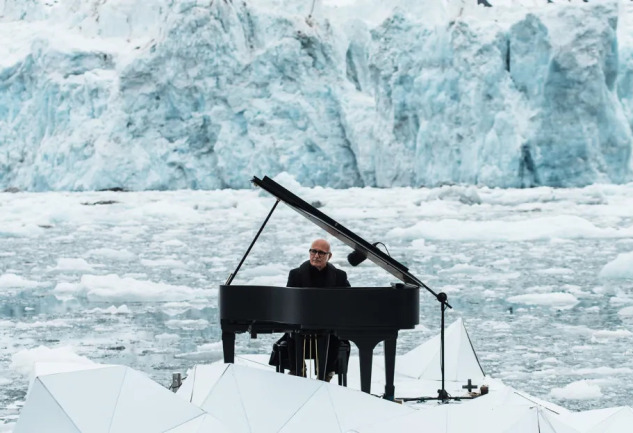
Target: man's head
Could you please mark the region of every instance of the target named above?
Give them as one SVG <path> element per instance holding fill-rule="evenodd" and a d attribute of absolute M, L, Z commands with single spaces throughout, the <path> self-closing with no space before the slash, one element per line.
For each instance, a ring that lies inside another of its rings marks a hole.
<path fill-rule="evenodd" d="M 330 243 L 323 239 L 317 239 L 312 243 L 309 251 L 310 255 L 309 258 L 310 264 L 320 270 L 323 270 L 326 266 L 328 261 L 332 255 L 330 251 Z"/>

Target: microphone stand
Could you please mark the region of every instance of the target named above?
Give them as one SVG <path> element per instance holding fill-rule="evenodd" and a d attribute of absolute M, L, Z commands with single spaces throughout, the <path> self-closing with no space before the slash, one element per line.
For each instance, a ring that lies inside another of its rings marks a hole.
<path fill-rule="evenodd" d="M 445 403 L 450 397 L 445 389 L 445 364 L 444 360 L 445 352 L 445 311 L 448 305 L 447 300 L 447 296 L 444 292 L 440 292 L 437 296 L 438 301 L 442 304 L 440 305 L 441 311 L 441 329 L 440 340 L 441 344 L 440 353 L 441 375 L 442 378 L 441 381 L 442 386 L 440 390 L 438 390 L 438 399 Z"/>
<path fill-rule="evenodd" d="M 419 401 L 432 400 L 438 400 L 446 404 L 451 399 L 461 400 L 464 397 L 450 397 L 445 388 L 445 327 L 445 310 L 452 307 L 447 300 L 447 296 L 444 292 L 436 293 L 421 281 L 414 277 L 413 281 L 419 286 L 424 288 L 433 295 L 434 295 L 440 304 L 441 312 L 441 327 L 440 340 L 441 344 L 440 351 L 441 377 L 441 389 L 438 390 L 438 397 L 434 398 L 430 397 L 422 397 L 418 399 Z M 348 261 L 352 266 L 356 266 L 365 260 L 367 256 L 364 252 L 357 250 L 353 250 L 348 256 Z M 382 242 L 377 242 L 372 244 L 375 247 Z"/>

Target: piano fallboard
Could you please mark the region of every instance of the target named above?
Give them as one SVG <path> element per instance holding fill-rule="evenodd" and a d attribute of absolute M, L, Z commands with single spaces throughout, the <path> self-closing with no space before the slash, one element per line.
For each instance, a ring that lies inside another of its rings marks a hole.
<path fill-rule="evenodd" d="M 357 330 L 412 329 L 419 323 L 419 287 L 405 286 L 401 288 L 383 287 L 338 287 L 318 288 L 240 285 L 220 285 L 219 310 L 222 324 L 254 324 L 258 332 L 269 332 L 306 329 L 339 330 L 353 329 Z"/>

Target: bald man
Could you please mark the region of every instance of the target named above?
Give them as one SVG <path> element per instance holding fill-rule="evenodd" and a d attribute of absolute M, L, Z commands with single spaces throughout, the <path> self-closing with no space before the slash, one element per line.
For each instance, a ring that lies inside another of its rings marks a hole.
<path fill-rule="evenodd" d="M 332 256 L 329 242 L 323 239 L 316 239 L 311 245 L 309 252 L 309 259 L 296 268 L 289 272 L 287 287 L 350 287 L 346 272 L 335 268 L 329 261 Z M 336 336 L 327 334 L 316 337 L 316 342 L 322 349 L 320 356 L 326 357 L 325 374 L 319 373 L 321 379 L 329 382 L 337 371 L 339 346 L 342 345 L 349 349 L 349 342 L 345 340 L 339 340 Z M 305 365 L 301 360 L 297 361 L 297 355 L 306 345 L 306 337 L 302 334 L 286 334 L 276 344 L 282 343 L 288 346 L 287 355 L 281 362 L 284 368 L 288 368 L 293 375 L 305 376 Z M 271 357 L 270 365 L 275 365 L 279 364 L 279 358 Z M 297 367 L 300 371 L 303 365 L 303 371 L 296 372 Z M 308 355 L 304 354 L 304 358 Z"/>
<path fill-rule="evenodd" d="M 309 260 L 305 262 L 299 267 L 291 270 L 288 277 L 287 287 L 350 287 L 346 272 L 335 268 L 329 261 L 332 256 L 330 245 L 325 239 L 316 239 L 311 245 L 309 252 Z"/>

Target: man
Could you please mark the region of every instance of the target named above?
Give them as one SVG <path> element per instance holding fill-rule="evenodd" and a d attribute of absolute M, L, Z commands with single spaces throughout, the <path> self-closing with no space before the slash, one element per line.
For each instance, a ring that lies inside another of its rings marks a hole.
<path fill-rule="evenodd" d="M 287 287 L 350 287 L 350 283 L 348 282 L 346 272 L 335 268 L 329 261 L 332 256 L 329 242 L 323 239 L 317 239 L 311 245 L 309 252 L 309 260 L 305 262 L 299 267 L 291 270 L 288 277 Z"/>
<path fill-rule="evenodd" d="M 287 287 L 350 287 L 346 272 L 335 268 L 329 261 L 332 256 L 330 245 L 325 239 L 316 239 L 311 245 L 309 252 L 309 260 L 304 262 L 297 268 L 291 270 L 288 276 Z M 338 338 L 332 335 L 317 336 L 317 345 L 323 349 L 319 355 L 327 358 L 325 365 L 327 375 L 320 374 L 328 383 L 333 376 L 336 368 L 339 346 L 341 342 Z M 301 352 L 306 340 L 304 336 L 295 333 L 285 335 L 275 344 L 286 347 L 287 359 L 282 359 L 282 367 L 290 369 L 290 374 L 304 376 L 303 372 L 296 372 L 296 354 Z M 270 363 L 276 366 L 279 361 L 274 351 Z M 299 349 L 295 352 L 295 346 Z M 346 340 L 345 344 L 350 345 Z M 304 364 L 299 361 L 299 365 Z"/>

